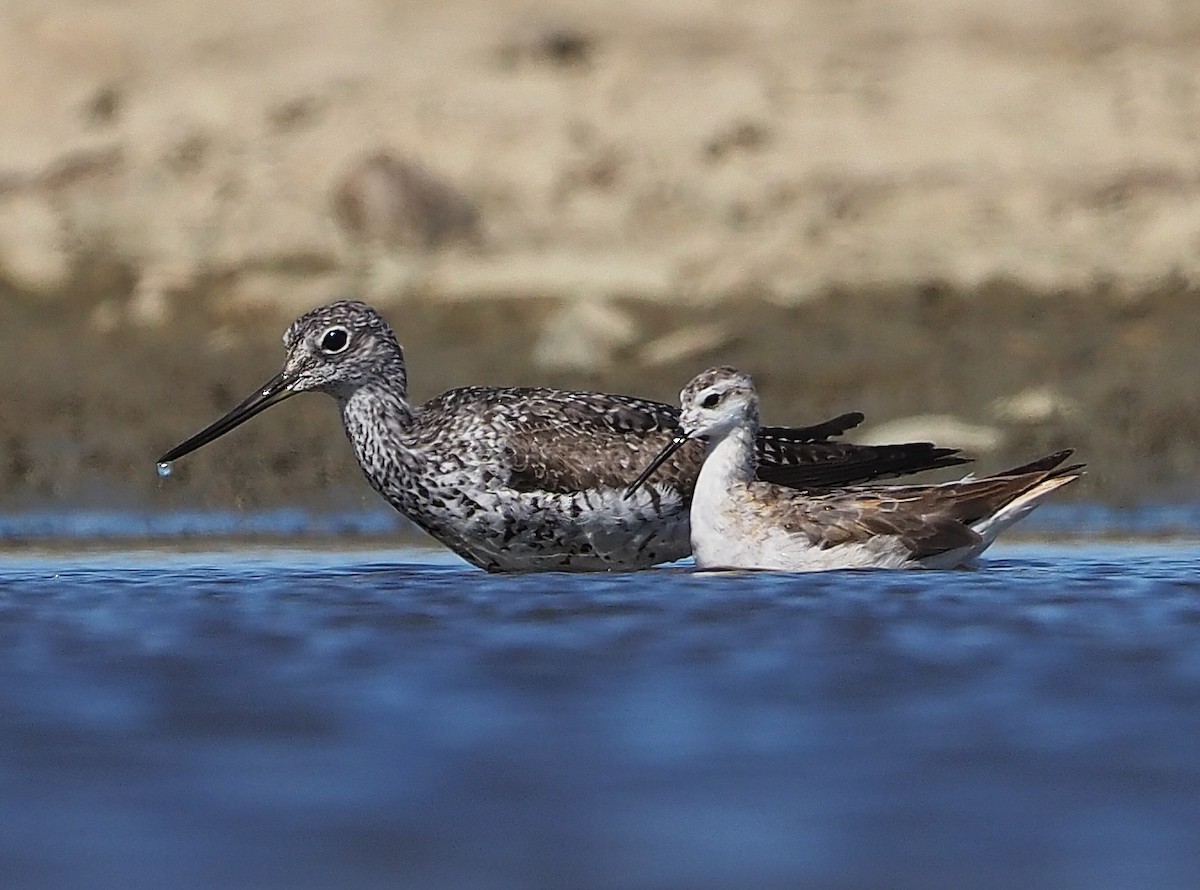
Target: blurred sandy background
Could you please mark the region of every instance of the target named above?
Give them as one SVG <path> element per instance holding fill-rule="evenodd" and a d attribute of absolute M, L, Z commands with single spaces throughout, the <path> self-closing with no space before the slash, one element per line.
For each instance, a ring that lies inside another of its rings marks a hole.
<path fill-rule="evenodd" d="M 328 405 L 297 399 L 187 460 L 167 487 L 153 476 L 153 457 L 231 406 L 278 367 L 282 327 L 299 312 L 339 296 L 360 296 L 384 308 L 406 346 L 417 398 L 466 382 L 592 386 L 672 399 L 691 374 L 716 362 L 741 364 L 759 377 L 769 423 L 813 422 L 839 410 L 866 410 L 865 438 L 934 438 L 973 449 L 985 471 L 1053 447 L 1076 445 L 1093 471 L 1076 496 L 1121 502 L 1194 498 L 1199 490 L 1200 293 L 1200 6 L 1190 0 L 994 0 L 984 3 L 770 0 L 519 3 L 508 0 L 186 2 L 4 0 L 0 33 L 0 509 L 40 503 L 254 504 L 370 500 Z"/>

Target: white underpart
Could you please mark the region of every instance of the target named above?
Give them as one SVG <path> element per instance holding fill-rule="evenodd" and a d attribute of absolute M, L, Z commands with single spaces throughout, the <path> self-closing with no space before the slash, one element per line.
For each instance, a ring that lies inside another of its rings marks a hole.
<path fill-rule="evenodd" d="M 698 568 L 752 568 L 799 572 L 854 568 L 915 568 L 950 569 L 969 564 L 993 542 L 1001 531 L 1028 515 L 1044 497 L 1077 477 L 1065 476 L 1045 480 L 971 527 L 983 538 L 978 544 L 916 560 L 897 536 L 880 535 L 859 543 L 822 548 L 812 545 L 806 535 L 787 532 L 773 521 L 768 508 L 750 494 L 750 484 L 754 476 L 752 425 L 744 425 L 712 439 L 694 491 L 690 517 L 692 550 Z"/>
<path fill-rule="evenodd" d="M 699 473 L 690 510 L 691 541 L 696 565 L 702 568 L 731 567 L 753 567 L 756 563 L 758 545 L 751 537 L 747 522 L 737 497 L 738 490 L 743 488 L 752 471 L 752 457 L 746 445 L 748 430 L 736 429 L 727 435 L 709 443 L 707 455 Z"/>
<path fill-rule="evenodd" d="M 747 427 L 739 427 L 710 443 L 709 453 L 699 475 L 691 508 L 691 539 L 694 558 L 699 568 L 753 568 L 789 571 L 819 571 L 842 568 L 899 568 L 911 563 L 910 555 L 895 536 L 879 536 L 859 545 L 846 545 L 825 549 L 814 547 L 805 536 L 789 533 L 776 525 L 758 509 L 759 504 L 750 498 L 748 486 L 754 475 L 752 456 L 753 430 Z"/>

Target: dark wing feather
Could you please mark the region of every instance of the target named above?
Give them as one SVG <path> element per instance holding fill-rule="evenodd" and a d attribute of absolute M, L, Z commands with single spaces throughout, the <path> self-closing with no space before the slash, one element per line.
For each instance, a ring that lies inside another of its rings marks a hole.
<path fill-rule="evenodd" d="M 971 462 L 956 449 L 938 447 L 930 443 L 910 443 L 874 446 L 827 441 L 859 425 L 865 418 L 860 412 L 851 412 L 813 426 L 801 428 L 761 427 L 757 441 L 758 479 L 794 488 L 828 488 L 841 487 Z"/>
<path fill-rule="evenodd" d="M 1033 473 L 1050 471 L 1057 467 L 1073 453 L 1073 449 L 1066 449 L 994 475 L 999 476 L 1015 476 Z M 1075 465 L 1058 471 L 1058 474 L 1078 469 L 1083 465 Z"/>
<path fill-rule="evenodd" d="M 625 488 L 669 442 L 678 424 L 679 410 L 673 406 L 644 399 L 595 393 L 565 393 L 548 390 L 524 389 L 506 391 L 520 405 L 521 421 L 507 439 L 507 451 L 512 473 L 510 482 L 517 490 L 567 492 L 598 488 Z M 829 488 L 967 462 L 955 451 L 924 443 L 878 446 L 866 446 L 827 440 L 861 423 L 862 414 L 849 413 L 809 427 L 787 428 L 772 427 L 762 430 L 758 440 L 759 478 L 794 488 Z M 684 445 L 652 478 L 690 496 L 703 459 L 703 446 L 697 442 Z"/>
<path fill-rule="evenodd" d="M 815 425 L 804 427 L 761 427 L 759 435 L 761 439 L 777 441 L 781 443 L 798 443 L 822 441 L 839 436 L 860 425 L 866 417 L 861 412 L 850 412 Z"/>
<path fill-rule="evenodd" d="M 762 480 L 794 488 L 820 489 L 841 487 L 938 468 L 968 463 L 970 459 L 962 456 L 956 449 L 941 448 L 928 443 L 913 443 L 873 446 L 839 442 L 810 443 L 781 448 L 776 441 L 760 437 L 758 477 Z"/>

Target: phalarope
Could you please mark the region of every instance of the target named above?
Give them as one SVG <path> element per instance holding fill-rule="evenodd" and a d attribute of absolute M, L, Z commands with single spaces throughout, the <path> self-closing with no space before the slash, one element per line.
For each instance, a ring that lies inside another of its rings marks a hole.
<path fill-rule="evenodd" d="M 982 553 L 1002 530 L 1024 517 L 1048 494 L 1080 477 L 1081 465 L 1059 467 L 1071 452 L 1066 450 L 988 478 L 970 477 L 941 484 L 858 487 L 819 491 L 798 491 L 756 478 L 755 438 L 758 432 L 759 400 L 750 375 L 732 368 L 719 366 L 697 375 L 681 392 L 680 430 L 629 488 L 628 493 L 639 492 L 659 466 L 695 438 L 707 440 L 705 458 L 694 488 L 690 511 L 692 551 L 698 567 L 814 571 L 843 568 L 951 568 L 968 564 Z"/>
<path fill-rule="evenodd" d="M 403 350 L 381 315 L 363 302 L 345 301 L 321 307 L 298 318 L 283 335 L 287 354 L 283 370 L 223 417 L 163 455 L 159 465 L 167 464 L 219 437 L 260 412 L 299 392 L 318 391 L 331 395 L 339 405 L 344 428 L 368 482 L 400 513 L 472 564 L 491 571 L 578 570 L 635 570 L 685 557 L 689 552 L 688 507 L 704 452 L 699 444 L 678 450 L 660 469 L 655 486 L 628 500 L 623 493 L 646 459 L 669 442 L 680 415 L 675 407 L 629 396 L 535 388 L 464 388 L 451 390 L 419 406 L 409 401 Z M 761 477 L 780 484 L 821 486 L 847 484 L 966 462 L 956 451 L 924 443 L 872 446 L 828 440 L 861 422 L 862 414 L 848 414 L 811 428 L 764 428 L 755 443 Z"/>

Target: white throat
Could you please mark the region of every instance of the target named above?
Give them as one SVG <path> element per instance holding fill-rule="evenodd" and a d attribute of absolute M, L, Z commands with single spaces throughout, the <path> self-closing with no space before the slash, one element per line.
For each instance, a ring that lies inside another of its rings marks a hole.
<path fill-rule="evenodd" d="M 699 474 L 693 496 L 692 509 L 693 516 L 700 510 L 702 515 L 710 519 L 716 516 L 723 504 L 727 504 L 731 488 L 748 484 L 755 476 L 755 431 L 751 424 L 744 424 L 708 441 L 705 460 Z"/>

